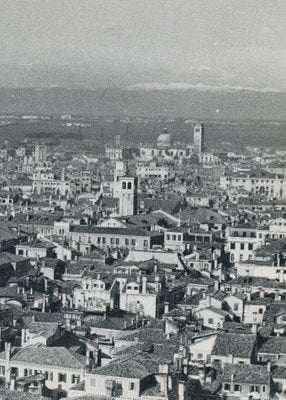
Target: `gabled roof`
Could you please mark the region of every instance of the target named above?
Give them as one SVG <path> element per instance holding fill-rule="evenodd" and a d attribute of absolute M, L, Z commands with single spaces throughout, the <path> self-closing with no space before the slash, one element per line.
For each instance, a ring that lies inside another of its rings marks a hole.
<path fill-rule="evenodd" d="M 268 337 L 261 345 L 258 350 L 258 353 L 275 354 L 286 354 L 286 337 Z"/>
<path fill-rule="evenodd" d="M 244 358 L 250 358 L 252 354 L 256 341 L 256 335 L 247 334 L 227 333 L 221 333 L 217 335 L 211 354 L 218 356 L 227 356 L 231 354 L 235 357 Z"/>
<path fill-rule="evenodd" d="M 225 364 L 224 368 L 223 379 L 224 382 L 229 382 L 233 373 L 233 381 L 236 383 L 248 383 L 256 385 L 259 384 L 266 385 L 270 385 L 270 372 L 267 371 L 267 367 L 259 365 L 235 364 L 234 365 L 230 364 Z"/>
<path fill-rule="evenodd" d="M 81 369 L 85 367 L 86 357 L 67 349 L 64 347 L 43 347 L 32 347 L 16 348 L 12 348 L 11 355 L 11 361 L 14 363 L 19 362 L 28 364 L 43 365 L 66 368 L 77 369 Z M 6 351 L 0 353 L 0 359 L 5 359 Z"/>

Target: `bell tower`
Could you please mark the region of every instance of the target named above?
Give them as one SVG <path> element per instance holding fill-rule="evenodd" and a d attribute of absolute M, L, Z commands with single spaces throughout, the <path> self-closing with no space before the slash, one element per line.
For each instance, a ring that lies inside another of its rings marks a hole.
<path fill-rule="evenodd" d="M 194 127 L 194 131 L 193 136 L 194 134 L 193 144 L 194 154 L 199 155 L 201 154 L 204 148 L 204 128 L 203 124 L 196 124 Z"/>
<path fill-rule="evenodd" d="M 119 216 L 137 215 L 137 178 L 128 175 L 126 176 L 119 177 L 118 182 L 118 187 L 119 207 Z"/>

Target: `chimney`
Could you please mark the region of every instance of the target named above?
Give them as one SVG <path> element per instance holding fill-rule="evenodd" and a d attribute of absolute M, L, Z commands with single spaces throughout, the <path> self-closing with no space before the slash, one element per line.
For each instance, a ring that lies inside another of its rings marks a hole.
<path fill-rule="evenodd" d="M 182 380 L 183 381 L 178 381 L 178 400 L 182 400 L 186 399 L 186 386 L 184 381 Z"/>
<path fill-rule="evenodd" d="M 7 342 L 5 344 L 5 375 L 6 387 L 9 388 L 11 379 L 11 368 L 10 364 L 11 352 L 11 343 Z"/>
<path fill-rule="evenodd" d="M 87 370 L 90 370 L 91 364 L 90 350 L 87 348 L 86 351 L 86 366 Z"/>
<path fill-rule="evenodd" d="M 228 356 L 230 364 L 233 364 L 234 362 L 234 355 L 233 354 L 229 354 Z"/>
<path fill-rule="evenodd" d="M 281 294 L 279 292 L 275 292 L 275 296 L 274 300 L 277 301 L 281 301 Z"/>
<path fill-rule="evenodd" d="M 101 365 L 100 364 L 100 351 L 99 344 L 97 341 L 96 347 L 94 353 L 94 362 L 95 366 Z"/>
<path fill-rule="evenodd" d="M 158 273 L 158 262 L 159 261 L 155 260 L 154 265 L 154 272 L 155 274 Z"/>
<path fill-rule="evenodd" d="M 16 381 L 16 376 L 15 374 L 11 374 L 10 388 L 8 388 L 12 391 L 16 390 L 15 389 Z"/>
<path fill-rule="evenodd" d="M 169 311 L 169 302 L 164 302 L 164 314 L 167 314 Z"/>
<path fill-rule="evenodd" d="M 45 313 L 46 303 L 46 296 L 47 295 L 43 294 L 42 301 L 42 313 Z"/>
<path fill-rule="evenodd" d="M 168 392 L 168 385 L 169 369 L 169 365 L 167 364 L 160 364 L 159 367 L 159 372 L 161 379 L 160 378 L 161 383 L 160 387 L 161 391 L 164 395 L 165 396 L 167 396 Z"/>
<path fill-rule="evenodd" d="M 147 277 L 143 276 L 142 279 L 142 293 L 145 294 L 147 293 Z"/>
<path fill-rule="evenodd" d="M 21 347 L 24 347 L 25 342 L 26 344 L 27 338 L 27 329 L 25 328 L 23 328 L 21 332 Z"/>
<path fill-rule="evenodd" d="M 214 289 L 218 291 L 219 289 L 220 291 L 220 284 L 219 280 L 215 280 L 214 285 Z"/>
<path fill-rule="evenodd" d="M 258 325 L 255 323 L 253 323 L 251 329 L 251 333 L 257 335 L 258 331 Z"/>
<path fill-rule="evenodd" d="M 48 290 L 48 278 L 45 277 L 44 280 L 44 289 L 46 293 Z"/>

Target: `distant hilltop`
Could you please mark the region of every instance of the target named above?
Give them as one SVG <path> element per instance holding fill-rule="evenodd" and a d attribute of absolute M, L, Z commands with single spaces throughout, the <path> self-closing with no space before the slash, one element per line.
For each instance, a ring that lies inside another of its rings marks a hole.
<path fill-rule="evenodd" d="M 286 93 L 274 91 L 267 89 L 263 90 L 236 88 L 229 87 L 225 89 L 202 87 L 174 87 L 150 85 L 145 84 L 124 88 L 100 88 L 92 90 L 84 89 L 69 89 L 58 87 L 53 87 L 45 89 L 22 88 L 16 89 L 0 88 L 0 106 L 1 114 L 41 115 L 48 114 L 60 115 L 64 114 L 98 116 L 110 116 L 114 115 L 131 116 L 144 116 L 148 117 L 161 116 L 176 118 L 191 118 L 199 120 L 232 120 L 236 121 L 255 120 L 285 121 Z"/>

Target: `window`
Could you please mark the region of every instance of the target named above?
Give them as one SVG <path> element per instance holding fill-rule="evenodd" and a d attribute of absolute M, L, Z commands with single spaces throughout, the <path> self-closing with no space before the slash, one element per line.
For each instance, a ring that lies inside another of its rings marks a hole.
<path fill-rule="evenodd" d="M 128 189 L 130 189 L 132 188 L 132 186 L 131 182 L 128 182 L 128 187 L 127 185 Z"/>
<path fill-rule="evenodd" d="M 234 262 L 234 256 L 233 252 L 230 256 L 230 261 L 233 262 Z"/>
<path fill-rule="evenodd" d="M 266 386 L 263 385 L 262 388 L 262 392 L 266 392 Z"/>
<path fill-rule="evenodd" d="M 53 372 L 48 371 L 48 372 L 45 373 L 46 377 L 46 380 L 53 381 Z"/>
<path fill-rule="evenodd" d="M 243 261 L 243 256 L 244 255 L 240 254 L 239 259 L 239 261 Z"/>
<path fill-rule="evenodd" d="M 229 391 L 230 389 L 230 384 L 226 383 L 224 385 L 224 390 L 225 390 Z"/>
<path fill-rule="evenodd" d="M 97 239 L 97 243 L 100 244 L 101 242 L 101 237 L 98 237 Z"/>
<path fill-rule="evenodd" d="M 248 249 L 251 250 L 253 250 L 253 244 L 251 243 L 248 244 Z"/>
<path fill-rule="evenodd" d="M 134 246 L 136 245 L 136 240 L 134 239 L 131 240 L 131 245 Z"/>
<path fill-rule="evenodd" d="M 175 241 L 176 241 L 176 235 L 172 235 L 172 240 Z"/>
<path fill-rule="evenodd" d="M 106 244 L 106 238 L 104 237 L 102 237 L 102 244 Z"/>
<path fill-rule="evenodd" d="M 128 246 L 129 244 L 129 239 L 127 237 L 125 240 L 125 245 Z"/>
<path fill-rule="evenodd" d="M 166 238 L 169 242 L 170 238 L 170 235 L 168 234 L 167 233 Z"/>
<path fill-rule="evenodd" d="M 78 375 L 72 375 L 72 376 L 71 380 L 72 384 L 78 384 L 80 380 L 80 376 Z"/>
<path fill-rule="evenodd" d="M 251 386 L 251 387 L 250 391 L 253 392 L 259 392 L 259 387 L 257 386 Z"/>
<path fill-rule="evenodd" d="M 115 243 L 115 239 L 114 238 L 110 238 L 110 243 L 113 244 Z"/>
<path fill-rule="evenodd" d="M 116 245 L 119 245 L 120 241 L 119 238 L 117 238 L 115 239 Z"/>
<path fill-rule="evenodd" d="M 18 255 L 23 255 L 24 253 L 24 251 L 22 250 L 18 250 Z"/>
<path fill-rule="evenodd" d="M 134 390 L 135 388 L 135 383 L 133 382 L 129 382 L 129 390 Z"/>
<path fill-rule="evenodd" d="M 243 250 L 244 250 L 244 243 L 241 243 L 240 245 L 240 249 Z"/>
<path fill-rule="evenodd" d="M 0 366 L 0 375 L 3 375 L 1 376 L 5 375 L 5 366 Z"/>
<path fill-rule="evenodd" d="M 263 314 L 263 309 L 262 308 L 258 308 L 260 309 L 258 310 L 259 314 Z"/>
<path fill-rule="evenodd" d="M 209 318 L 208 321 L 209 324 L 213 324 L 213 319 L 211 318 Z"/>
<path fill-rule="evenodd" d="M 148 240 L 144 240 L 143 246 L 146 247 L 148 247 Z"/>
<path fill-rule="evenodd" d="M 126 182 L 123 182 L 122 185 L 122 189 L 126 189 Z"/>
<path fill-rule="evenodd" d="M 235 249 L 235 243 L 233 242 L 231 242 L 230 247 L 230 249 Z"/>
<path fill-rule="evenodd" d="M 67 380 L 66 375 L 66 374 L 59 373 L 58 376 L 58 382 L 66 382 L 66 378 Z"/>
<path fill-rule="evenodd" d="M 203 358 L 203 354 L 202 353 L 198 353 L 197 357 L 199 358 L 197 359 L 202 359 Z"/>
<path fill-rule="evenodd" d="M 238 303 L 234 303 L 234 311 L 238 311 L 239 307 L 239 304 Z"/>
<path fill-rule="evenodd" d="M 240 393 L 241 389 L 241 386 L 237 384 L 235 384 L 234 387 L 234 391 L 238 392 L 239 391 Z"/>

